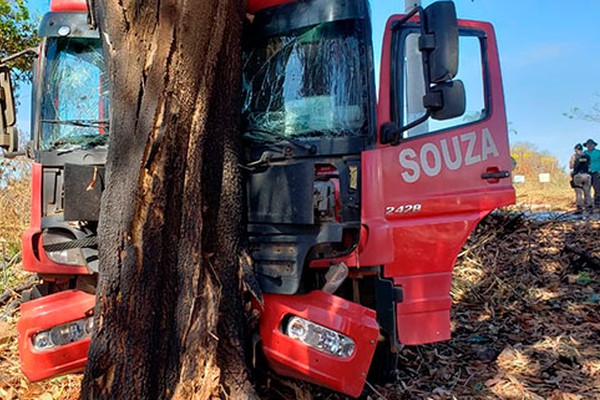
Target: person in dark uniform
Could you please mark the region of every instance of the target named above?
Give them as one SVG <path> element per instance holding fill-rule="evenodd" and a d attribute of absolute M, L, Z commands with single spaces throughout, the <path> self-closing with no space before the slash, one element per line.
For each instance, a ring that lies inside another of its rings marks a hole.
<path fill-rule="evenodd" d="M 575 191 L 576 199 L 576 213 L 583 213 L 584 208 L 591 212 L 593 208 L 593 203 L 591 194 L 592 178 L 590 171 L 591 160 L 589 155 L 583 153 L 583 146 L 579 143 L 574 146 L 574 153 L 570 160 L 569 165 L 571 169 L 571 175 L 572 177 L 571 184 Z"/>

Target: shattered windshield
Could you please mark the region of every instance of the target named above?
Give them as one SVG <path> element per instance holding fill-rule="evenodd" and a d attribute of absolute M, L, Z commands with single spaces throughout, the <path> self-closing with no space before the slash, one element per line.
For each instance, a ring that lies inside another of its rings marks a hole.
<path fill-rule="evenodd" d="M 47 43 L 46 64 L 42 89 L 41 120 L 42 133 L 41 150 L 74 149 L 80 148 L 85 149 L 100 146 L 106 146 L 108 142 L 109 102 L 109 90 L 108 79 L 103 60 L 100 40 L 87 38 L 49 38 Z"/>
<path fill-rule="evenodd" d="M 245 44 L 243 74 L 243 114 L 245 137 L 256 140 L 274 141 L 280 138 L 343 137 L 360 135 L 367 131 L 367 75 L 363 70 L 366 57 L 357 22 L 352 20 L 325 23 L 302 29 L 284 36 L 272 37 L 259 42 Z"/>

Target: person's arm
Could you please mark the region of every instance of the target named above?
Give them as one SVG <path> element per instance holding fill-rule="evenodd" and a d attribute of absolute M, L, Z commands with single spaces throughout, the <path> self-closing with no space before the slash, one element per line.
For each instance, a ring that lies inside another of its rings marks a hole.
<path fill-rule="evenodd" d="M 569 162 L 569 169 L 572 170 L 574 169 L 575 161 L 575 154 L 573 154 L 570 159 Z"/>

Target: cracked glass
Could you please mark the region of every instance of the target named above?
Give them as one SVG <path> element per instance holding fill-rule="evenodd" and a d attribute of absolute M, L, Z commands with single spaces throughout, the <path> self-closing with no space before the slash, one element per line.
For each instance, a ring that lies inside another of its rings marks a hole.
<path fill-rule="evenodd" d="M 86 149 L 108 145 L 109 99 L 109 84 L 102 53 L 100 39 L 66 38 L 48 38 L 46 50 L 46 63 L 42 88 L 41 117 L 42 134 L 41 141 L 41 151 Z"/>
<path fill-rule="evenodd" d="M 347 137 L 365 134 L 367 127 L 368 84 L 362 60 L 367 58 L 357 21 L 348 20 L 325 23 L 301 29 L 282 36 L 272 37 L 245 46 L 243 65 L 243 117 L 245 137 L 254 140 L 275 141 L 288 138 L 298 139 Z"/>

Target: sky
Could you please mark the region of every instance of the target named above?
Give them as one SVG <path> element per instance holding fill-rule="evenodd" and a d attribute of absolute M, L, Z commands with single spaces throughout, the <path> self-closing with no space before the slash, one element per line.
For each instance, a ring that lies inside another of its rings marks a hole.
<path fill-rule="evenodd" d="M 501 61 L 507 118 L 510 128 L 510 143 L 528 142 L 558 158 L 560 164 L 565 167 L 576 143 L 592 138 L 600 142 L 600 124 L 567 118 L 563 114 L 569 112 L 574 106 L 586 111 L 600 101 L 600 23 L 600 0 L 455 0 L 458 18 L 491 22 L 495 27 Z M 376 67 L 378 71 L 384 29 L 386 21 L 390 15 L 404 13 L 405 0 L 371 0 L 373 35 Z M 29 130 L 29 104 L 31 97 L 29 93 L 22 92 L 19 112 L 19 124 L 22 129 Z M 28 0 L 30 9 L 40 16 L 49 9 L 50 0 Z M 431 5 L 432 0 L 422 0 L 423 6 Z"/>

